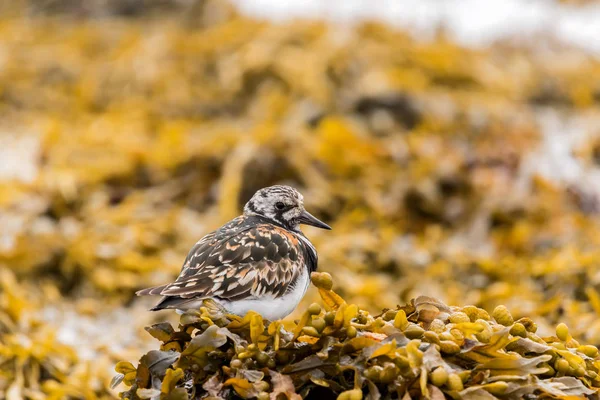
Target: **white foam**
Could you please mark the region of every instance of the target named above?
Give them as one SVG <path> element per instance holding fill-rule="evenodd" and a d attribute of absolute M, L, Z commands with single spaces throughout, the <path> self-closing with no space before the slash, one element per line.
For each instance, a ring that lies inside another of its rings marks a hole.
<path fill-rule="evenodd" d="M 497 40 L 513 38 L 527 40 L 542 36 L 554 38 L 566 44 L 575 46 L 600 57 L 600 4 L 591 3 L 576 6 L 553 0 L 382 0 L 375 1 L 371 0 L 232 0 L 241 12 L 252 17 L 281 22 L 299 18 L 306 19 L 320 19 L 338 23 L 354 23 L 367 20 L 375 20 L 408 30 L 419 38 L 430 38 L 441 28 L 445 29 L 456 42 L 465 46 L 484 47 Z"/>
<path fill-rule="evenodd" d="M 31 183 L 38 177 L 38 161 L 40 154 L 40 142 L 39 135 L 13 132 L 0 132 L 0 181 L 8 181 L 13 180 L 25 183 Z"/>

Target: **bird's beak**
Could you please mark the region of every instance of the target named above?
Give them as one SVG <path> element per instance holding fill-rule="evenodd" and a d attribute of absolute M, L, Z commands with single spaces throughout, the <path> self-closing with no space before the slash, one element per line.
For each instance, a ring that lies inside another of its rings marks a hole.
<path fill-rule="evenodd" d="M 308 212 L 309 211 L 304 210 L 300 215 L 297 220 L 302 224 L 310 225 L 316 227 L 323 229 L 331 230 L 332 228 L 328 225 L 318 219 Z"/>

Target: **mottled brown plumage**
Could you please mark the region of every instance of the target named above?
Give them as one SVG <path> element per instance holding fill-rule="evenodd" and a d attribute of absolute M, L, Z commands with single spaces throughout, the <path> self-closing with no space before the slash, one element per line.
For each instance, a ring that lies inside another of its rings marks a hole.
<path fill-rule="evenodd" d="M 255 307 L 272 316 L 277 316 L 294 309 L 297 304 L 281 306 L 287 299 L 298 302 L 306 289 L 309 273 L 317 269 L 317 252 L 297 226 L 301 223 L 307 223 L 324 228 L 330 228 L 303 210 L 303 198 L 295 189 L 284 186 L 275 186 L 258 191 L 244 208 L 244 215 L 237 217 L 217 230 L 205 236 L 193 246 L 185 260 L 179 277 L 172 283 L 138 291 L 137 295 L 161 295 L 165 297 L 152 310 L 171 308 L 184 309 L 198 307 L 203 299 L 209 298 L 215 300 L 232 313 L 242 312 Z"/>

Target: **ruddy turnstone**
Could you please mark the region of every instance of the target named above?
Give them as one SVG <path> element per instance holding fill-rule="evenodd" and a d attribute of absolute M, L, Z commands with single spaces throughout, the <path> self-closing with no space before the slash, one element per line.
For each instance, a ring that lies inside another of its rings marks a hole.
<path fill-rule="evenodd" d="M 199 308 L 206 299 L 212 299 L 228 313 L 242 316 L 252 309 L 270 320 L 281 319 L 293 311 L 304 295 L 308 287 L 310 274 L 317 269 L 317 253 L 315 248 L 300 230 L 299 224 L 306 224 L 325 229 L 332 229 L 304 209 L 303 197 L 295 188 L 277 185 L 258 190 L 244 207 L 243 214 L 202 238 L 193 246 L 185 260 L 179 276 L 173 283 L 137 291 L 136 295 L 163 295 L 162 300 L 151 310 L 174 309 L 183 310 Z"/>

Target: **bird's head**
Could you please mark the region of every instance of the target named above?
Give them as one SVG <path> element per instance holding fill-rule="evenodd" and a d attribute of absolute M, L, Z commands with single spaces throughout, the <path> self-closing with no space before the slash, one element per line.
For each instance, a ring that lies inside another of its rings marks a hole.
<path fill-rule="evenodd" d="M 262 216 L 281 225 L 290 230 L 300 232 L 299 224 L 304 224 L 330 230 L 329 226 L 312 215 L 304 209 L 303 196 L 295 189 L 289 186 L 277 185 L 258 190 L 244 207 L 244 215 L 249 216 Z"/>

